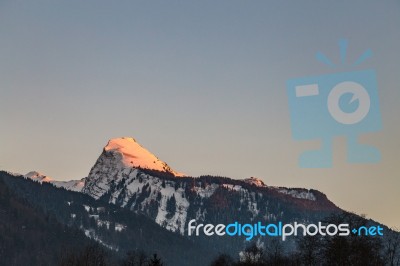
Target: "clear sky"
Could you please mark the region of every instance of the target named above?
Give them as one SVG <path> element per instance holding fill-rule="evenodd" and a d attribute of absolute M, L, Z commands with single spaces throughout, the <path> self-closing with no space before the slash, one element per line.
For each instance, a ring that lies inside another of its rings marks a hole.
<path fill-rule="evenodd" d="M 22 173 L 37 170 L 60 180 L 85 178 L 109 138 L 131 136 L 175 169 L 192 175 L 215 174 L 236 178 L 259 176 L 269 185 L 314 188 L 326 193 L 331 200 L 344 209 L 361 213 L 388 225 L 400 227 L 400 121 L 400 1 L 269 1 L 13 1 L 1 0 L 0 5 L 0 108 L 1 131 L 0 169 Z M 383 126 L 383 131 L 364 135 L 360 140 L 374 145 L 382 151 L 382 161 L 377 164 L 348 164 L 345 160 L 346 145 L 344 136 L 334 140 L 334 167 L 327 169 L 301 169 L 297 162 L 300 152 L 318 146 L 318 141 L 300 142 L 292 140 L 286 85 L 286 79 L 362 69 L 375 69 L 377 76 Z M 338 39 L 349 39 L 348 61 L 352 62 L 367 49 L 373 50 L 373 56 L 356 68 L 330 68 L 315 59 L 316 52 L 322 51 L 335 63 L 340 61 Z"/>

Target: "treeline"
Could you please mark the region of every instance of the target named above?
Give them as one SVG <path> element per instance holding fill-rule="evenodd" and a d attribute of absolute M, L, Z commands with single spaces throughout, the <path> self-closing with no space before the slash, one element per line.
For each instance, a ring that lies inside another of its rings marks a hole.
<path fill-rule="evenodd" d="M 253 243 L 249 246 L 235 258 L 227 254 L 221 254 L 212 261 L 210 266 L 284 266 L 341 265 L 367 266 L 400 265 L 400 261 L 398 257 L 400 250 L 400 238 L 398 233 L 389 232 L 384 242 L 380 237 L 357 236 L 357 235 L 328 237 L 314 236 L 297 237 L 297 247 L 296 252 L 286 253 L 281 241 L 277 238 L 270 239 L 265 245 Z M 65 252 L 62 257 L 59 266 L 157 266 L 166 265 L 156 253 L 151 256 L 142 251 L 136 251 L 128 252 L 124 258 L 117 260 L 110 255 L 110 252 L 99 245 L 96 245 L 87 247 L 78 254 Z M 361 223 L 366 224 L 363 219 L 345 213 L 332 218 L 344 221 L 352 220 L 353 223 Z M 178 251 L 175 256 L 181 255 Z M 197 258 L 193 257 L 194 262 Z"/>
<path fill-rule="evenodd" d="M 376 265 L 400 265 L 400 234 L 386 228 L 383 237 L 375 237 L 351 235 L 346 237 L 293 237 L 283 242 L 277 238 L 263 237 L 255 240 L 257 245 L 244 246 L 244 239 L 239 237 L 207 237 L 203 235 L 189 238 L 168 231 L 146 217 L 123 208 L 95 200 L 86 195 L 57 188 L 47 183 L 42 184 L 20 177 L 16 177 L 0 171 L 0 265 L 60 265 L 64 266 L 97 265 L 138 265 L 142 266 L 153 265 L 188 265 L 193 266 L 212 265 Z M 218 189 L 206 203 L 197 198 L 191 204 L 203 205 L 208 214 L 211 223 L 225 222 L 234 219 L 248 221 L 251 215 L 239 207 L 248 205 L 246 198 L 240 203 L 241 197 L 229 190 Z M 370 226 L 372 222 L 362 217 L 348 213 L 334 214 L 323 222 L 330 223 L 348 223 L 353 227 Z M 167 213 L 174 213 L 176 209 L 176 198 L 171 196 L 167 204 Z M 286 215 L 292 215 L 290 220 L 302 220 L 287 208 Z M 197 209 L 188 209 L 188 215 L 193 217 L 193 212 Z M 279 210 L 266 205 L 274 213 Z M 218 256 L 218 251 L 227 253 Z M 319 219 L 316 215 L 313 220 Z M 99 246 L 96 242 L 104 244 Z"/>
<path fill-rule="evenodd" d="M 105 247 L 113 248 L 103 255 L 110 259 L 114 257 L 118 259 L 124 257 L 126 253 L 132 250 L 142 250 L 148 254 L 155 252 L 163 258 L 164 264 L 173 265 L 188 265 L 197 254 L 209 254 L 208 249 L 195 243 L 180 235 L 166 230 L 145 216 L 123 208 L 94 199 L 87 195 L 58 188 L 48 183 L 39 183 L 22 177 L 12 176 L 5 172 L 0 172 L 0 266 L 25 265 L 57 265 L 64 250 L 70 250 L 71 255 L 77 256 L 86 246 L 100 241 Z M 204 256 L 197 260 L 196 266 L 207 264 L 216 253 L 208 257 Z M 180 256 L 176 256 L 177 249 L 183 251 Z"/>
<path fill-rule="evenodd" d="M 61 257 L 60 261 L 58 265 L 61 266 L 164 266 L 164 262 L 156 253 L 150 256 L 143 251 L 136 251 L 128 252 L 125 257 L 121 259 L 117 259 L 113 256 L 111 252 L 107 250 L 103 247 L 98 244 L 88 246 L 78 253 L 73 251 L 65 251 Z"/>
<path fill-rule="evenodd" d="M 269 266 L 303 265 L 307 266 L 320 265 L 347 265 L 372 266 L 389 265 L 391 266 L 400 265 L 400 233 L 390 230 L 386 230 L 384 236 L 362 236 L 354 234 L 347 236 L 335 236 L 323 237 L 318 235 L 314 236 L 297 237 L 295 251 L 286 253 L 281 241 L 276 238 L 269 241 L 264 245 L 254 243 L 248 247 L 235 259 L 226 254 L 221 254 L 212 261 L 212 266 Z M 328 218 L 327 222 L 336 224 L 343 223 L 347 223 L 355 227 L 366 226 L 368 222 L 365 218 L 349 213 L 342 213 Z"/>
<path fill-rule="evenodd" d="M 43 212 L 41 209 L 32 207 L 28 201 L 17 197 L 11 192 L 4 182 L 0 177 L 0 265 L 12 266 L 15 265 L 57 265 L 60 255 L 65 250 L 79 250 L 94 242 L 86 237 L 82 231 L 59 223 L 54 217 Z"/>

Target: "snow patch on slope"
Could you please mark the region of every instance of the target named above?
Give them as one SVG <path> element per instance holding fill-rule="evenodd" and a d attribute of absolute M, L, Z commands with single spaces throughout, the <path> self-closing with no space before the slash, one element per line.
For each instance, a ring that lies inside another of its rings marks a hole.
<path fill-rule="evenodd" d="M 55 185 L 57 187 L 62 187 L 66 189 L 67 190 L 79 192 L 83 189 L 85 183 L 85 179 L 84 178 L 80 180 L 62 181 L 55 181 L 49 182 Z"/>
<path fill-rule="evenodd" d="M 301 191 L 294 189 L 278 189 L 278 192 L 292 196 L 294 198 L 304 199 L 308 200 L 315 201 L 316 199 L 315 195 L 313 193 L 309 191 Z"/>
<path fill-rule="evenodd" d="M 216 184 L 212 183 L 214 184 L 209 185 L 204 188 L 200 187 L 194 187 L 194 189 L 199 196 L 203 198 L 207 198 L 211 197 L 211 196 L 219 186 L 220 185 Z"/>
<path fill-rule="evenodd" d="M 57 181 L 50 177 L 46 175 L 40 173 L 36 171 L 32 171 L 28 173 L 23 176 L 39 183 L 46 182 L 50 183 L 57 187 L 61 187 L 66 189 L 67 190 L 73 191 L 80 192 L 84 186 L 85 182 L 84 178 L 80 180 L 61 181 Z"/>

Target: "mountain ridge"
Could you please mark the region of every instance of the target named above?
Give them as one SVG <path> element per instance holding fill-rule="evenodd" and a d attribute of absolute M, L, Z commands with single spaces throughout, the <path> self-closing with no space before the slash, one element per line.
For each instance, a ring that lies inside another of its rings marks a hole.
<path fill-rule="evenodd" d="M 178 176 L 175 171 L 144 148 L 132 138 L 119 138 L 110 140 L 104 148 L 85 179 L 74 181 L 55 181 L 46 175 L 35 172 L 31 172 L 24 176 L 42 185 L 47 183 L 70 190 L 76 189 L 74 193 L 90 196 L 95 202 L 117 207 L 142 216 L 166 230 L 206 247 L 212 243 L 211 249 L 215 254 L 222 250 L 232 255 L 238 254 L 246 244 L 246 240 L 242 237 L 229 238 L 224 237 L 188 236 L 188 222 L 194 219 L 198 223 L 207 224 L 254 223 L 259 222 L 267 224 L 300 222 L 306 224 L 322 222 L 326 217 L 344 212 L 330 200 L 324 193 L 313 189 L 268 186 L 260 178 L 252 177 L 240 180 L 227 177 L 205 175 L 197 177 L 185 175 Z M 99 218 L 98 210 L 84 206 L 100 227 L 109 227 L 109 223 Z M 282 244 L 287 252 L 293 252 L 296 245 L 296 238 L 289 238 Z M 253 240 L 258 245 L 266 247 L 271 244 L 272 239 L 255 236 Z M 93 237 L 98 241 L 104 241 L 97 235 L 91 236 L 91 231 L 84 231 L 88 237 Z M 77 182 L 81 185 L 81 189 L 72 186 Z M 135 154 L 136 148 L 140 154 Z"/>
<path fill-rule="evenodd" d="M 236 209 L 233 213 L 251 220 L 258 220 L 272 221 L 280 219 L 291 221 L 295 217 L 300 217 L 304 220 L 311 220 L 323 213 L 340 210 L 337 206 L 327 199 L 326 195 L 316 190 L 276 187 L 268 186 L 259 178 L 251 178 L 240 180 L 207 176 L 196 177 L 184 176 L 177 177 L 176 172 L 162 162 L 154 167 L 151 161 L 143 166 L 137 162 L 147 162 L 140 159 L 146 156 L 153 159 L 157 157 L 146 150 L 132 138 L 119 138 L 110 140 L 96 161 L 85 181 L 82 192 L 100 200 L 117 205 L 148 216 L 161 226 L 170 230 L 184 235 L 186 231 L 186 224 L 191 219 L 196 219 L 206 223 L 219 215 L 210 214 L 210 207 L 222 212 L 226 212 L 218 207 L 221 202 L 226 200 L 226 193 L 234 196 L 227 201 L 226 206 L 237 204 Z M 301 212 L 306 210 L 311 213 L 306 215 Z M 216 200 L 224 196 L 225 199 Z M 134 153 L 137 148 L 138 154 Z"/>
<path fill-rule="evenodd" d="M 61 181 L 55 180 L 49 176 L 46 175 L 36 171 L 31 171 L 24 175 L 23 174 L 24 178 L 28 178 L 32 180 L 40 183 L 45 182 L 54 184 L 57 187 L 62 187 L 68 190 L 79 192 L 83 189 L 85 182 L 85 178 L 78 180 Z"/>

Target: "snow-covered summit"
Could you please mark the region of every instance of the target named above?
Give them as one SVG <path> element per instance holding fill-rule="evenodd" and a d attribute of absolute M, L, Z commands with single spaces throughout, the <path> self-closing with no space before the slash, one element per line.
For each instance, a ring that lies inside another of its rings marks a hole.
<path fill-rule="evenodd" d="M 109 140 L 108 145 L 103 149 L 107 152 L 112 152 L 121 154 L 121 161 L 125 166 L 130 167 L 136 167 L 155 170 L 172 173 L 175 176 L 184 176 L 184 174 L 175 171 L 166 163 L 160 160 L 153 154 L 139 144 L 134 138 L 128 137 L 122 137 Z"/>
<path fill-rule="evenodd" d="M 265 183 L 260 179 L 256 177 L 252 177 L 248 178 L 243 180 L 243 181 L 249 184 L 254 185 L 258 187 L 266 187 Z"/>
<path fill-rule="evenodd" d="M 128 137 L 110 139 L 103 151 L 90 171 L 88 176 L 85 181 L 85 185 L 82 191 L 83 192 L 97 199 L 109 191 L 116 183 L 120 182 L 123 178 L 128 176 L 140 169 L 149 169 L 169 173 L 177 177 L 185 176 L 181 173 L 177 172 L 172 169 L 164 162 L 160 160 L 153 154 L 139 144 L 135 139 Z"/>
<path fill-rule="evenodd" d="M 24 175 L 25 178 L 28 178 L 41 183 L 42 182 L 50 182 L 54 180 L 50 177 L 36 171 L 31 171 Z"/>

